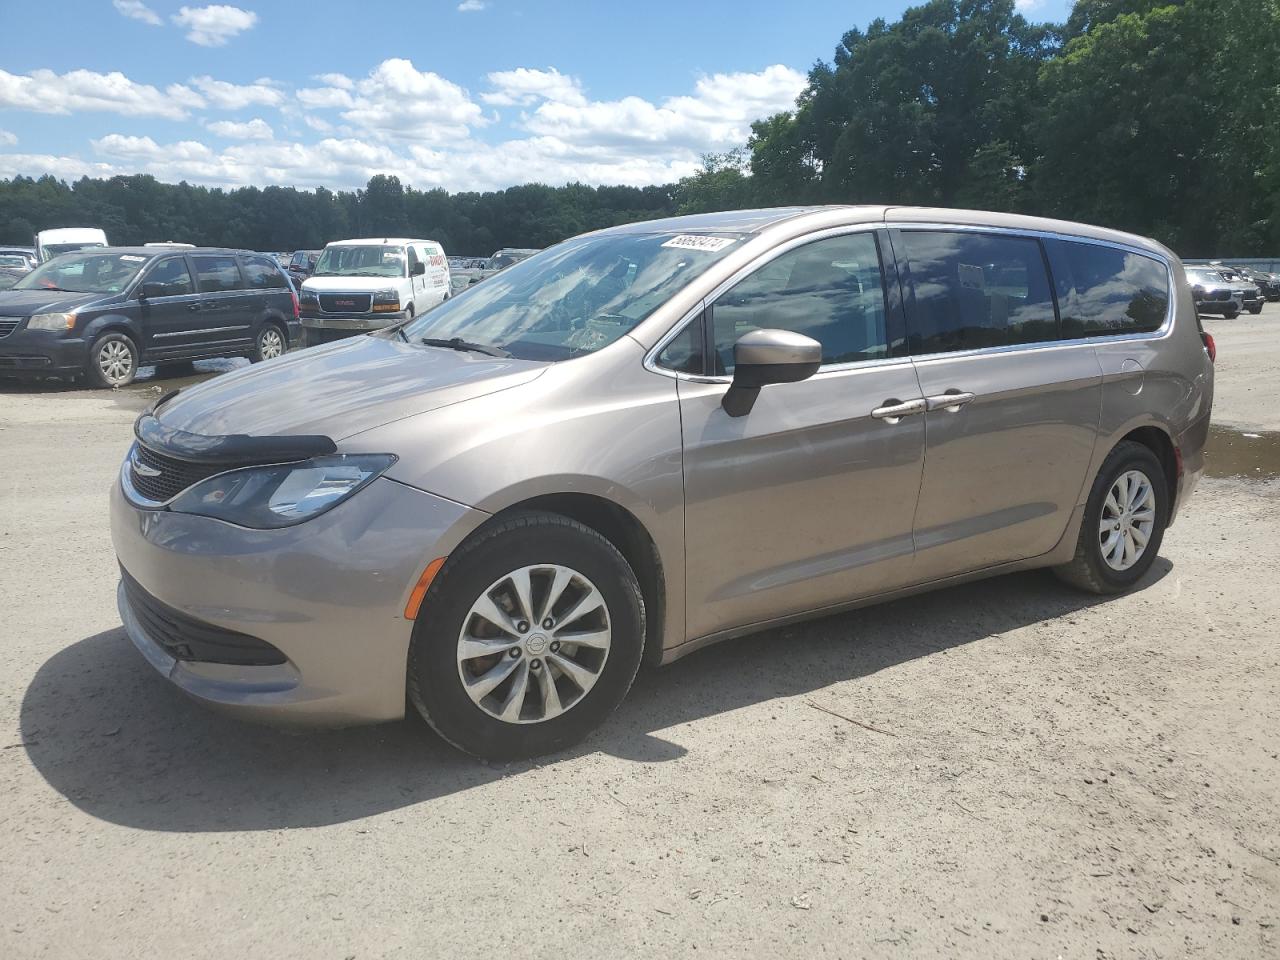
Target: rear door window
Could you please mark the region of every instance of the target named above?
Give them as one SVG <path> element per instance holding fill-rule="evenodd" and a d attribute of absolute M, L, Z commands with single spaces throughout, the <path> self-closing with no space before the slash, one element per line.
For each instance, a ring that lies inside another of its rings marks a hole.
<path fill-rule="evenodd" d="M 164 288 L 163 296 L 171 296 L 191 294 L 194 290 L 189 270 L 184 257 L 173 257 L 159 261 L 149 272 L 143 282 L 147 284 L 161 284 Z"/>
<path fill-rule="evenodd" d="M 200 293 L 212 293 L 242 289 L 241 275 L 234 256 L 206 256 L 193 256 Z"/>
<path fill-rule="evenodd" d="M 1163 324 L 1170 302 L 1168 269 L 1164 263 L 1152 257 L 1106 245 L 1060 240 L 1053 243 L 1055 274 L 1060 274 L 1060 307 L 1064 337 L 1075 338 L 1155 331 Z"/>
<path fill-rule="evenodd" d="M 257 257 L 247 257 L 242 260 L 243 269 L 247 285 L 250 289 L 263 290 L 285 288 L 288 282 L 276 266 L 265 258 Z"/>
<path fill-rule="evenodd" d="M 814 241 L 784 253 L 743 279 L 716 300 L 711 313 L 714 336 L 713 362 L 716 374 L 732 374 L 734 344 L 743 334 L 760 329 L 781 329 L 803 334 L 822 343 L 824 366 L 887 357 L 885 295 L 877 243 L 873 233 L 861 232 Z"/>
<path fill-rule="evenodd" d="M 910 351 L 916 355 L 931 354 L 1057 340 L 1058 327 L 1049 277 L 1039 240 L 1028 237 L 960 231 L 926 231 L 904 230 L 893 239 L 908 267 L 911 293 L 908 314 Z"/>

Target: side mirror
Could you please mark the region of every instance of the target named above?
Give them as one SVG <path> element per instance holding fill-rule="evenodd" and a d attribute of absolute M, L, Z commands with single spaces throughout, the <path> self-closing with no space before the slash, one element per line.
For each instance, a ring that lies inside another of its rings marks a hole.
<path fill-rule="evenodd" d="M 817 340 L 794 332 L 774 329 L 761 329 L 746 334 L 734 344 L 734 374 L 732 383 L 721 404 L 729 416 L 736 417 L 743 416 L 751 410 L 762 386 L 773 384 L 797 382 L 810 378 L 819 368 L 822 361 L 822 346 Z"/>
<path fill-rule="evenodd" d="M 142 299 L 150 299 L 163 297 L 168 295 L 168 291 L 165 284 L 158 282 L 144 282 L 142 286 L 140 295 Z"/>
<path fill-rule="evenodd" d="M 426 269 L 426 264 L 422 262 L 418 262 L 411 267 L 411 276 L 420 276 L 425 275 Z"/>

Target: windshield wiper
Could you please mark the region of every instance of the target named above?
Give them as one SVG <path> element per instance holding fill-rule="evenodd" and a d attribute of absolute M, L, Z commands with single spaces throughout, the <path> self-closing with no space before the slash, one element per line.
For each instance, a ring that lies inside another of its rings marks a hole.
<path fill-rule="evenodd" d="M 450 339 L 424 338 L 420 340 L 423 345 L 465 351 L 472 351 L 499 358 L 508 358 L 512 356 L 507 352 L 495 347 L 466 341 L 459 337 L 449 338 Z"/>

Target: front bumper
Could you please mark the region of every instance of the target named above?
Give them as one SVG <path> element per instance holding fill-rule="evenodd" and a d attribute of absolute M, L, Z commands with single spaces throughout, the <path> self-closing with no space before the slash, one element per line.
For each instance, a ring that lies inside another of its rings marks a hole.
<path fill-rule="evenodd" d="M 68 337 L 57 331 L 29 330 L 23 327 L 0 339 L 0 375 L 37 376 L 57 376 L 77 374 L 84 370 L 88 354 L 88 342 L 81 337 Z"/>
<path fill-rule="evenodd" d="M 346 314 L 302 315 L 300 319 L 302 326 L 307 329 L 340 330 L 359 332 L 378 330 L 405 320 L 408 315 L 407 311 L 371 314 Z"/>
<path fill-rule="evenodd" d="M 329 512 L 296 526 L 277 530 L 251 530 L 213 519 L 140 508 L 128 501 L 117 481 L 111 495 L 111 535 L 120 565 L 152 598 L 205 624 L 264 640 L 286 656 L 285 664 L 244 666 L 175 659 L 141 624 L 145 618 L 131 608 L 123 585 L 117 595 L 121 618 L 134 644 L 157 670 L 194 699 L 239 716 L 285 724 L 338 726 L 397 719 L 404 714 L 407 655 L 413 625 L 403 615 L 408 596 L 428 562 L 449 552 L 488 515 L 383 477 Z"/>

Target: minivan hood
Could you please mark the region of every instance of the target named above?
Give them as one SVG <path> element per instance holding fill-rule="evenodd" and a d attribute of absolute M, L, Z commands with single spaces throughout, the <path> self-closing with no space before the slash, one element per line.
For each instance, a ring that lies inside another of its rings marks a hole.
<path fill-rule="evenodd" d="M 359 277 L 325 276 L 321 277 L 311 276 L 303 282 L 302 289 L 319 293 L 336 292 L 367 292 L 371 293 L 395 287 L 407 279 L 402 277 Z"/>
<path fill-rule="evenodd" d="M 416 345 L 380 336 L 361 336 L 285 355 L 278 359 L 225 374 L 183 391 L 160 407 L 155 415 L 165 427 L 205 435 L 247 434 L 252 436 L 320 434 L 337 441 L 376 426 L 533 381 L 547 364 Z"/>
<path fill-rule="evenodd" d="M 101 293 L 76 293 L 34 289 L 8 290 L 0 291 L 0 315 L 9 316 L 28 316 L 45 312 L 67 312 L 102 299 L 110 295 Z"/>

